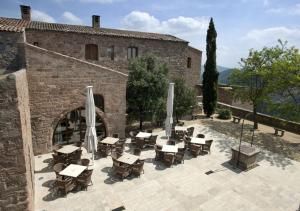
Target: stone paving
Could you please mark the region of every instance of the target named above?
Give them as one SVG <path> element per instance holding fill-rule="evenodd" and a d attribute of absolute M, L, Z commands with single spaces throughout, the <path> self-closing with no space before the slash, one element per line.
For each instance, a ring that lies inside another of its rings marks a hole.
<path fill-rule="evenodd" d="M 245 210 L 249 211 L 254 210 L 274 211 L 278 210 L 287 211 L 296 211 L 300 204 L 300 163 L 267 151 L 262 151 L 259 160 L 259 166 L 246 172 L 242 172 L 231 167 L 228 163 L 231 156 L 230 148 L 234 143 L 234 139 L 200 125 L 195 125 L 195 134 L 199 132 L 206 134 L 206 137 L 214 140 L 210 154 L 193 158 L 189 155 L 185 156 L 184 164 L 175 165 L 171 168 L 165 168 L 164 165 L 153 161 L 155 153 L 153 149 L 146 149 L 141 153 L 146 160 L 144 168 L 145 172 L 140 178 L 130 177 L 121 181 L 114 177 L 111 171 L 112 161 L 110 157 L 95 160 L 93 176 L 92 177 L 93 185 L 89 187 L 87 191 L 72 191 L 65 198 L 59 195 L 51 188 L 55 179 L 55 175 L 50 166 L 51 154 L 47 154 L 35 157 L 35 210 L 40 211 L 60 211 L 64 210 L 71 211 L 92 211 L 111 210 L 123 206 L 128 210 L 136 211 L 149 210 L 157 211 L 161 210 L 165 211 L 212 210 Z M 213 169 L 213 174 L 208 175 L 204 173 Z M 163 131 L 156 131 L 159 135 L 163 135 Z M 126 146 L 127 151 L 131 150 Z"/>

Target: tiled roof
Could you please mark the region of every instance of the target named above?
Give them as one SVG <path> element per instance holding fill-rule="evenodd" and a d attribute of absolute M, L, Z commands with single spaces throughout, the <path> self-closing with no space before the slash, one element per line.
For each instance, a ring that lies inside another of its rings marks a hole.
<path fill-rule="evenodd" d="M 35 30 L 54 31 L 69 32 L 80 33 L 100 35 L 110 36 L 129 37 L 134 38 L 149 39 L 162 40 L 178 42 L 188 42 L 186 41 L 171 35 L 154 33 L 142 32 L 122 30 L 105 28 L 94 28 L 90 26 L 76 25 L 63 24 L 34 21 L 30 21 L 19 19 L 0 17 L 0 31 L 1 27 L 6 31 L 21 31 L 23 27 L 27 30 Z"/>

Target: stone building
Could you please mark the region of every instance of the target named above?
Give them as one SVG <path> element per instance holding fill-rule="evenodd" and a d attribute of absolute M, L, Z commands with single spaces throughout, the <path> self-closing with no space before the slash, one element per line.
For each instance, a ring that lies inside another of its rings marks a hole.
<path fill-rule="evenodd" d="M 65 144 L 76 142 L 84 138 L 84 116 L 85 88 L 88 84 L 93 86 L 97 117 L 96 128 L 98 135 L 104 136 L 117 134 L 121 137 L 125 137 L 126 107 L 126 85 L 128 74 L 128 62 L 132 59 L 149 53 L 154 54 L 169 66 L 169 79 L 179 76 L 184 78 L 189 86 L 194 87 L 198 84 L 200 77 L 201 56 L 202 52 L 189 46 L 188 42 L 170 35 L 102 28 L 100 24 L 100 16 L 92 16 L 92 26 L 83 26 L 31 21 L 31 11 L 29 6 L 21 6 L 21 19 L 0 17 L 0 160 L 0 210 L 33 210 L 34 182 L 33 184 L 34 155 L 50 152 L 56 143 Z"/>

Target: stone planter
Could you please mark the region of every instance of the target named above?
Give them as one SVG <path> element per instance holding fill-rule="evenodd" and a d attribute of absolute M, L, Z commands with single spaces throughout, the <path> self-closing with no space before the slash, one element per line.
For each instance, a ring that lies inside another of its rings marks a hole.
<path fill-rule="evenodd" d="M 238 163 L 238 167 L 243 170 L 247 170 L 256 166 L 257 162 L 257 156 L 260 152 L 261 151 L 256 148 L 248 145 L 242 145 L 240 149 L 240 155 L 239 152 L 239 148 L 238 146 L 234 147 L 231 148 L 232 152 L 232 157 L 230 161 L 230 163 L 233 165 L 237 165 Z M 239 163 L 238 161 L 239 158 Z"/>

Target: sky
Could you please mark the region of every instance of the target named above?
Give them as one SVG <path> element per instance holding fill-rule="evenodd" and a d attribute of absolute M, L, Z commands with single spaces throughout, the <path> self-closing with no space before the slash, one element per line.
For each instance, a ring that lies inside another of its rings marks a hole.
<path fill-rule="evenodd" d="M 191 46 L 195 47 L 203 51 L 204 56 L 202 62 L 204 65 L 206 59 L 205 54 L 206 33 L 208 28 L 209 18 L 213 18 L 218 35 L 217 40 L 217 64 L 223 66 L 231 68 L 238 67 L 240 59 L 247 57 L 250 48 L 258 50 L 265 46 L 276 46 L 278 38 L 288 42 L 288 45 L 300 48 L 300 0 L 38 0 L 0 0 L 1 5 L 0 10 L 0 16 L 5 17 L 20 18 L 20 10 L 19 5 L 23 4 L 31 6 L 32 15 L 32 19 L 49 22 L 89 25 L 92 24 L 91 15 L 101 15 L 101 26 L 107 28 L 129 29 L 132 30 L 170 34 L 189 41 Z"/>

